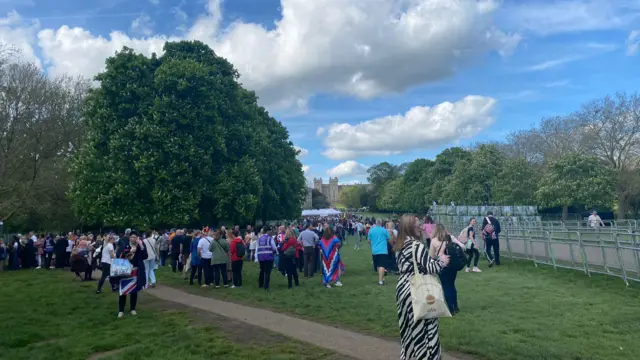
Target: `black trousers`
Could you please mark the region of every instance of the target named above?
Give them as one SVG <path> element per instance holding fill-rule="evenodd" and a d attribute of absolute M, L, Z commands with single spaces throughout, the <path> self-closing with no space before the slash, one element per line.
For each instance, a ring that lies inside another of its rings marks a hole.
<path fill-rule="evenodd" d="M 232 269 L 232 277 L 233 285 L 237 287 L 241 287 L 242 285 L 242 276 L 243 260 L 236 260 L 238 261 L 233 261 L 231 265 Z"/>
<path fill-rule="evenodd" d="M 107 277 L 109 277 L 110 271 L 110 264 L 102 262 L 101 264 L 102 272 L 97 288 L 98 291 L 101 291 L 103 285 Z M 111 287 L 112 290 L 115 290 L 116 288 L 115 284 L 111 280 L 109 280 Z"/>
<path fill-rule="evenodd" d="M 499 241 L 499 239 L 491 239 L 489 238 L 485 240 L 485 250 L 486 254 L 490 261 L 492 260 L 494 261 L 496 265 L 500 265 Z"/>
<path fill-rule="evenodd" d="M 313 276 L 315 272 L 316 267 L 315 266 L 315 256 L 316 258 L 315 248 L 311 246 L 307 247 L 303 247 L 304 260 L 304 276 L 306 277 Z"/>
<path fill-rule="evenodd" d="M 130 310 L 133 311 L 136 309 L 137 299 L 138 295 L 137 292 L 136 292 L 129 295 L 130 299 Z M 119 298 L 119 312 L 124 312 L 125 307 L 126 303 L 126 299 L 127 295 L 120 295 Z"/>
<path fill-rule="evenodd" d="M 266 290 L 268 290 L 270 284 L 270 280 L 271 272 L 273 269 L 273 260 L 269 260 L 271 261 L 265 261 L 259 262 L 260 270 L 258 282 L 259 288 L 263 288 Z"/>
<path fill-rule="evenodd" d="M 202 259 L 201 257 L 200 262 L 200 266 L 204 275 L 204 284 L 209 285 L 213 284 L 213 275 L 212 270 L 211 259 Z"/>
<path fill-rule="evenodd" d="M 190 284 L 193 284 L 193 281 L 196 274 L 197 272 L 197 275 L 198 285 L 202 285 L 202 275 L 203 269 L 201 265 L 193 265 L 192 263 L 191 267 L 190 282 Z"/>
<path fill-rule="evenodd" d="M 480 255 L 478 249 L 476 249 L 474 244 L 472 244 L 471 248 L 467 250 L 466 251 L 468 257 L 467 266 L 467 267 L 471 267 L 472 258 L 474 263 L 474 267 L 477 267 L 479 260 Z"/>
<path fill-rule="evenodd" d="M 160 250 L 160 266 L 165 266 L 168 254 L 168 251 L 166 250 Z"/>
<path fill-rule="evenodd" d="M 177 271 L 179 255 L 179 253 L 172 253 L 171 256 L 171 267 L 173 272 L 176 273 Z"/>
<path fill-rule="evenodd" d="M 288 283 L 288 288 L 292 288 L 292 279 L 297 287 L 299 284 L 299 280 L 295 260 L 297 259 L 294 257 L 282 256 L 280 260 L 286 272 Z"/>
<path fill-rule="evenodd" d="M 446 302 L 450 312 L 452 313 L 458 308 L 457 295 L 457 290 L 455 286 L 456 276 L 457 278 L 457 272 L 450 269 L 444 268 L 440 274 L 440 278 Z"/>
<path fill-rule="evenodd" d="M 45 262 L 44 266 L 47 270 L 48 269 L 51 267 L 52 257 L 53 259 L 53 252 L 49 252 L 51 253 L 45 253 Z"/>
<path fill-rule="evenodd" d="M 227 269 L 227 264 L 225 263 L 221 263 L 223 264 L 218 264 L 212 265 L 214 278 L 215 286 L 220 286 L 220 279 L 222 276 L 222 281 L 225 286 L 229 285 L 228 284 Z"/>

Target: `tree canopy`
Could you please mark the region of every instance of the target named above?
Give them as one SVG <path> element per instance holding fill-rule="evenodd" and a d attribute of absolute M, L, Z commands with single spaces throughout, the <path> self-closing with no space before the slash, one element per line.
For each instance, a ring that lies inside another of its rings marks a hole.
<path fill-rule="evenodd" d="M 75 212 L 86 222 L 122 226 L 153 226 L 199 224 L 214 224 L 222 220 L 241 222 L 287 218 L 299 215 L 305 192 L 305 178 L 286 128 L 257 103 L 257 97 L 238 83 L 238 73 L 228 61 L 218 56 L 206 45 L 197 40 L 165 43 L 163 56 L 146 57 L 126 47 L 106 61 L 106 70 L 94 78 L 101 85 L 90 91 L 86 103 L 87 133 L 84 144 L 75 156 L 72 167 L 73 177 L 70 194 Z"/>

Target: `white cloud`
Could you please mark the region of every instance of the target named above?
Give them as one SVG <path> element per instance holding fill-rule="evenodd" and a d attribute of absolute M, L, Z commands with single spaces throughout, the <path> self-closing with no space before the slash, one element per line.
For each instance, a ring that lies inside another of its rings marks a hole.
<path fill-rule="evenodd" d="M 307 156 L 308 156 L 309 152 L 307 149 L 297 146 L 294 146 L 295 150 L 299 151 L 298 158 L 303 158 Z"/>
<path fill-rule="evenodd" d="M 326 131 L 327 130 L 323 127 L 318 127 L 317 131 L 316 132 L 316 136 L 320 136 L 324 134 Z"/>
<path fill-rule="evenodd" d="M 35 63 L 41 67 L 41 63 L 36 54 L 34 49 L 35 45 L 35 37 L 40 25 L 36 20 L 28 24 L 24 22 L 20 15 L 15 11 L 8 12 L 6 18 L 0 18 L 0 43 L 12 46 L 19 51 L 19 59 Z"/>
<path fill-rule="evenodd" d="M 159 5 L 160 1 L 161 0 L 147 0 L 153 5 L 157 5 L 155 6 Z"/>
<path fill-rule="evenodd" d="M 200 40 L 212 46 L 217 53 L 231 61 L 241 74 L 241 83 L 258 93 L 262 104 L 272 107 L 305 107 L 309 98 L 319 93 L 336 93 L 366 99 L 383 94 L 401 92 L 412 86 L 435 81 L 452 75 L 460 68 L 491 51 L 507 54 L 519 43 L 519 36 L 506 34 L 496 28 L 493 22 L 493 14 L 498 2 L 489 0 L 281 0 L 281 17 L 270 31 L 260 24 L 237 21 L 220 30 L 222 17 L 220 0 L 208 0 L 205 15 L 199 16 L 180 38 Z M 163 42 L 179 38 L 157 35 L 141 39 L 131 38 L 117 30 L 103 38 L 83 28 L 74 28 L 64 25 L 56 29 L 42 29 L 37 38 L 48 68 L 56 73 L 64 72 L 91 77 L 104 68 L 104 60 L 125 45 L 148 55 L 152 50 L 161 53 Z M 185 20 L 186 13 L 178 6 L 174 14 Z"/>
<path fill-rule="evenodd" d="M 546 61 L 540 63 L 525 67 L 523 71 L 541 71 L 546 70 L 557 67 L 562 65 L 580 60 L 584 58 L 583 56 L 567 56 L 569 57 L 564 57 L 550 60 Z"/>
<path fill-rule="evenodd" d="M 640 3 L 636 0 L 560 0 L 558 1 L 517 1 L 505 7 L 502 13 L 505 24 L 512 29 L 528 31 L 542 35 L 548 35 L 557 33 L 591 31 L 623 28 L 640 18 Z"/>
<path fill-rule="evenodd" d="M 308 165 L 304 165 L 303 164 L 302 169 L 305 174 L 309 172 L 310 168 L 310 166 Z"/>
<path fill-rule="evenodd" d="M 322 154 L 332 159 L 348 159 L 363 156 L 385 156 L 402 153 L 416 149 L 422 149 L 435 148 L 460 139 L 471 138 L 487 128 L 494 122 L 493 112 L 497 101 L 492 98 L 477 96 L 468 96 L 454 103 L 445 102 L 432 107 L 415 106 L 404 114 L 392 115 L 360 123 L 356 125 L 345 123 L 332 124 L 328 130 L 328 134 L 324 141 L 326 149 Z"/>
<path fill-rule="evenodd" d="M 628 37 L 626 42 L 627 48 L 626 53 L 628 56 L 632 56 L 637 54 L 640 49 L 640 30 L 633 30 L 635 31 L 631 31 Z"/>
<path fill-rule="evenodd" d="M 359 163 L 353 160 L 348 160 L 327 171 L 327 175 L 334 177 L 346 177 L 361 176 L 367 174 L 367 166 Z"/>
<path fill-rule="evenodd" d="M 149 36 L 153 34 L 153 28 L 155 24 L 147 14 L 143 14 L 138 17 L 132 21 L 131 28 L 132 32 L 145 36 Z"/>

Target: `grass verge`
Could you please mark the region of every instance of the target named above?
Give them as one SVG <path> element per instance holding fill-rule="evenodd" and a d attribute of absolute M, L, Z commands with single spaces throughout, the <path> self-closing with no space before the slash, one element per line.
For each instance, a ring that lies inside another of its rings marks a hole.
<path fill-rule="evenodd" d="M 473 355 L 479 358 L 507 360 L 540 359 L 595 359 L 610 360 L 634 359 L 640 352 L 640 343 L 636 341 L 640 328 L 640 292 L 637 287 L 626 288 L 620 279 L 603 276 L 588 277 L 577 271 L 536 268 L 529 262 L 514 262 L 505 259 L 503 266 L 490 269 L 482 262 L 483 274 L 459 272 L 457 284 L 461 313 L 454 318 L 441 320 L 441 340 L 445 349 Z M 387 285 L 378 287 L 368 246 L 363 242 L 361 251 L 353 251 L 353 238 L 341 252 L 346 268 L 342 288 L 325 289 L 321 285 L 319 276 L 309 279 L 301 279 L 302 287 L 287 290 L 286 278 L 274 271 L 272 275 L 272 288 L 269 293 L 257 288 L 258 266 L 252 263 L 244 263 L 244 287 L 240 289 L 202 289 L 188 285 L 180 275 L 171 273 L 167 268 L 161 269 L 158 280 L 164 284 L 181 288 L 193 293 L 270 309 L 313 320 L 385 337 L 399 338 L 395 298 L 395 276 L 390 276 Z"/>
<path fill-rule="evenodd" d="M 43 269 L 0 273 L 0 358 L 13 360 L 52 359 L 84 360 L 89 359 L 228 359 L 235 360 L 258 359 L 281 360 L 293 359 L 324 360 L 336 360 L 344 358 L 329 351 L 291 340 L 270 332 L 209 314 L 203 314 L 192 309 L 161 301 L 143 292 L 139 298 L 138 308 L 139 316 L 133 317 L 128 315 L 123 319 L 117 319 L 117 295 L 111 294 L 95 295 L 95 282 L 85 283 L 73 281 L 70 272 Z"/>

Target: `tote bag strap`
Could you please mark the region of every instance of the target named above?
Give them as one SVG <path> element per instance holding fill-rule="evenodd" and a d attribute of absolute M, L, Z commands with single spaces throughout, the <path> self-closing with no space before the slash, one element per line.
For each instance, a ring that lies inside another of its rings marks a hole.
<path fill-rule="evenodd" d="M 419 275 L 417 263 L 417 258 L 416 249 L 417 245 L 415 240 L 413 240 L 412 249 L 412 254 L 414 271 L 414 275 Z"/>

